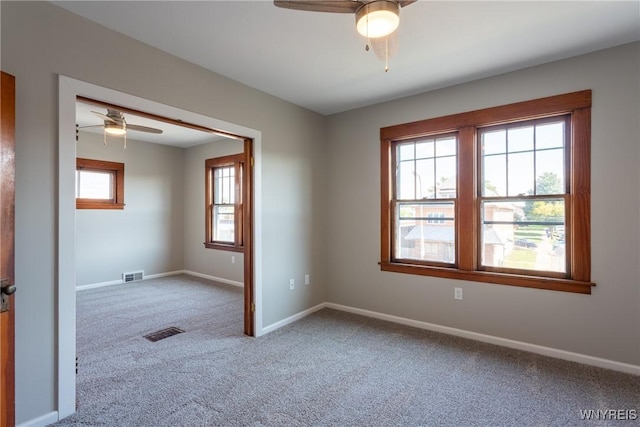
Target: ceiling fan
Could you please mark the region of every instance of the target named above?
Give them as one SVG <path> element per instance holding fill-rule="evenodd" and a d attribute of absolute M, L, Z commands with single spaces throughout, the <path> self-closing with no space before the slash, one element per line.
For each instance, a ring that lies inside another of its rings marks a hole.
<path fill-rule="evenodd" d="M 417 0 L 274 0 L 274 5 L 283 8 L 304 11 L 338 13 L 355 13 L 357 32 L 369 40 L 365 48 L 368 52 L 370 43 L 377 56 L 386 60 L 385 71 L 388 71 L 388 59 L 397 47 L 397 35 L 396 31 L 399 25 L 399 19 L 400 9 L 413 3 Z"/>
<path fill-rule="evenodd" d="M 123 136 L 124 140 L 124 146 L 126 149 L 126 135 L 128 131 L 133 131 L 157 134 L 161 134 L 164 132 L 160 129 L 139 125 L 127 123 L 123 112 L 111 108 L 107 108 L 107 114 L 94 111 L 91 112 L 101 118 L 105 122 L 100 125 L 93 125 L 78 127 L 80 128 L 103 127 L 104 131 L 104 143 L 107 144 L 107 135 Z"/>

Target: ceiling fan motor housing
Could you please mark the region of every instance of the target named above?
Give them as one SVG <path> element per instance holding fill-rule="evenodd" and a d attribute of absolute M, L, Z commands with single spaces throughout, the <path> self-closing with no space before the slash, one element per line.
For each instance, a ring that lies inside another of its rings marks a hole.
<path fill-rule="evenodd" d="M 124 114 L 116 110 L 108 109 L 107 117 L 111 120 L 104 120 L 104 128 L 105 132 L 114 135 L 122 135 L 126 134 L 126 122 L 124 118 Z"/>
<path fill-rule="evenodd" d="M 356 13 L 356 27 L 358 32 L 365 37 L 370 38 L 378 38 L 386 36 L 390 34 L 398 28 L 399 24 L 400 5 L 395 1 L 391 0 L 375 0 L 361 6 Z"/>

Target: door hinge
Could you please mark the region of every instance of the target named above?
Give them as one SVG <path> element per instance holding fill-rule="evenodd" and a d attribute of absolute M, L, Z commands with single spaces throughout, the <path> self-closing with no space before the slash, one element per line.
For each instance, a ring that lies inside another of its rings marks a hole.
<path fill-rule="evenodd" d="M 253 314 L 255 311 L 255 303 L 251 303 L 250 309 Z"/>
<path fill-rule="evenodd" d="M 254 166 L 254 157 L 251 157 L 251 166 Z"/>

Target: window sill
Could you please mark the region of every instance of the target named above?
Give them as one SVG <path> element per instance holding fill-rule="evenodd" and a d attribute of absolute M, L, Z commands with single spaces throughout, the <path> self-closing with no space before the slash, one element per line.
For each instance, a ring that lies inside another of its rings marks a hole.
<path fill-rule="evenodd" d="M 243 253 L 244 251 L 244 247 L 240 246 L 236 246 L 232 244 L 223 244 L 219 243 L 205 242 L 204 245 L 206 248 L 211 249 L 221 250 L 228 251 Z"/>
<path fill-rule="evenodd" d="M 123 210 L 126 204 L 118 203 L 92 202 L 83 201 L 76 200 L 76 209 L 116 209 Z"/>
<path fill-rule="evenodd" d="M 387 262 L 380 262 L 381 271 L 384 271 L 429 276 L 488 283 L 543 289 L 586 294 L 591 294 L 591 287 L 595 286 L 595 283 L 578 281 L 567 279 L 540 277 L 480 271 L 467 271 L 451 268 L 446 268 Z"/>

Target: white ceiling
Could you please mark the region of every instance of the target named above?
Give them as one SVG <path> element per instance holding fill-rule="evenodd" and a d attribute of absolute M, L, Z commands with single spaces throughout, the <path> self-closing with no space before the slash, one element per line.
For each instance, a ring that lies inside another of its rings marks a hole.
<path fill-rule="evenodd" d="M 54 3 L 82 16 L 174 55 L 260 90 L 326 115 L 597 50 L 634 41 L 640 40 L 640 1 L 496 1 L 440 1 L 422 0 L 402 9 L 399 33 L 399 53 L 391 59 L 389 73 L 384 72 L 384 64 L 371 52 L 364 52 L 365 41 L 356 33 L 354 15 L 293 11 L 275 7 L 271 1 L 58 1 Z"/>

